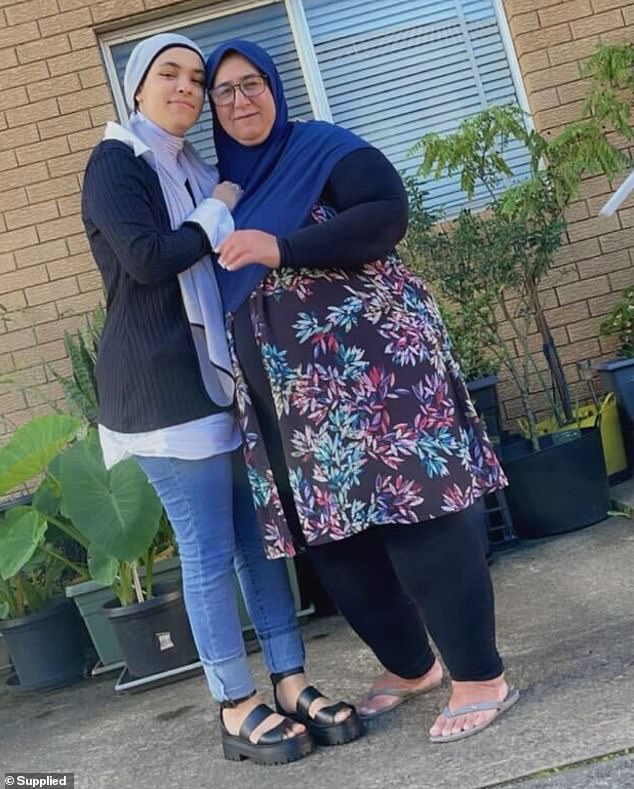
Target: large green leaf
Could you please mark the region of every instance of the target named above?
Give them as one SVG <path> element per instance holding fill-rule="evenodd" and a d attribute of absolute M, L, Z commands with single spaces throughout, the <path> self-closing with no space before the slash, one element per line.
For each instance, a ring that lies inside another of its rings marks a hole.
<path fill-rule="evenodd" d="M 82 423 L 80 419 L 63 415 L 54 414 L 35 418 L 18 429 L 6 445 L 0 448 L 0 495 L 4 494 L 21 484 L 27 482 L 45 470 L 50 462 L 77 433 Z"/>
<path fill-rule="evenodd" d="M 91 578 L 96 582 L 105 586 L 111 586 L 114 582 L 118 574 L 120 565 L 119 560 L 114 557 L 96 552 L 89 556 L 88 563 Z"/>
<path fill-rule="evenodd" d="M 94 554 L 105 554 L 115 557 L 121 561 L 134 561 L 147 551 L 158 529 L 162 508 L 159 500 L 137 463 L 132 459 L 121 462 L 110 471 L 105 468 L 95 430 L 91 431 L 88 437 L 71 447 L 61 458 L 58 471 L 62 490 L 63 512 L 88 539 Z"/>
<path fill-rule="evenodd" d="M 24 505 L 10 510 L 0 522 L 0 575 L 6 580 L 16 575 L 32 557 L 44 535 L 47 528 L 47 523 L 45 517 L 32 508 Z"/>

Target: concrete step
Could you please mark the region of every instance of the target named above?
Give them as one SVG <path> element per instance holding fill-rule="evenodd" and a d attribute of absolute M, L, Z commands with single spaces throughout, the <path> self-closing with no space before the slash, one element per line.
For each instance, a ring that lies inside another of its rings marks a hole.
<path fill-rule="evenodd" d="M 611 490 L 611 506 L 612 510 L 625 513 L 634 521 L 634 478 L 614 486 Z"/>

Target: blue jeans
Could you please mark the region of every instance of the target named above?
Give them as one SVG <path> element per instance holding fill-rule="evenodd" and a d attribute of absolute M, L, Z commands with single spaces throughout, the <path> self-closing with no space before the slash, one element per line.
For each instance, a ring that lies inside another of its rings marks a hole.
<path fill-rule="evenodd" d="M 241 698 L 252 692 L 255 686 L 248 662 L 240 623 L 233 572 L 235 568 L 249 615 L 254 626 L 269 672 L 280 672 L 304 666 L 304 649 L 296 619 L 295 606 L 285 562 L 266 558 L 253 506 L 251 492 L 241 455 L 241 450 L 193 461 L 166 457 L 140 457 L 136 458 L 161 500 L 173 527 L 180 552 L 185 604 L 200 657 L 212 695 L 219 701 Z"/>

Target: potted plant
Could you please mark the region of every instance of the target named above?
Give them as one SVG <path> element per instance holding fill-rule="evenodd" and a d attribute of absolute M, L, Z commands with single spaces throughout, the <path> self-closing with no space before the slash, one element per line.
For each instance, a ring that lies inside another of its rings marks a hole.
<path fill-rule="evenodd" d="M 86 632 L 74 606 L 61 595 L 69 571 L 72 577 L 87 577 L 86 567 L 68 557 L 52 538 L 51 523 L 35 504 L 19 503 L 6 509 L 0 522 L 0 628 L 16 673 L 9 681 L 25 690 L 47 689 L 71 683 L 83 678 L 86 659 Z M 0 450 L 0 496 L 4 496 L 43 472 L 50 461 L 76 435 L 81 423 L 77 419 L 58 415 L 37 418 L 18 429 L 10 440 Z M 56 525 L 59 532 L 85 546 L 84 542 L 71 526 L 59 521 Z M 33 499 L 41 505 L 48 493 L 42 485 Z"/>
<path fill-rule="evenodd" d="M 513 522 L 520 536 L 537 537 L 583 527 L 605 517 L 610 499 L 599 428 L 578 428 L 565 375 L 542 303 L 540 285 L 553 268 L 554 253 L 564 244 L 565 210 L 577 194 L 584 176 L 601 173 L 612 176 L 622 171 L 629 160 L 607 135 L 604 126 L 610 124 L 634 140 L 634 132 L 623 118 L 621 100 L 611 88 L 617 66 L 634 65 L 634 46 L 620 47 L 603 47 L 586 68 L 595 81 L 586 104 L 586 116 L 550 139 L 526 127 L 522 111 L 516 107 L 490 107 L 462 124 L 456 132 L 443 138 L 436 134 L 426 134 L 414 149 L 423 156 L 418 173 L 423 176 L 460 173 L 462 187 L 471 200 L 479 187 L 489 198 L 488 206 L 478 214 L 465 208 L 451 223 L 431 228 L 419 254 L 419 268 L 444 297 L 480 317 L 481 339 L 488 354 L 495 358 L 520 395 L 528 439 L 519 436 L 500 449 L 510 484 L 507 494 Z M 508 147 L 521 142 L 528 154 L 530 176 L 518 183 L 503 155 Z M 540 436 L 540 414 L 534 403 L 536 393 L 545 398 L 559 432 Z"/>
<path fill-rule="evenodd" d="M 596 367 L 601 373 L 603 384 L 606 389 L 615 393 L 619 403 L 626 412 L 631 422 L 634 422 L 634 284 L 624 290 L 619 301 L 601 324 L 600 329 L 601 334 L 605 336 L 617 336 L 619 341 L 616 359 L 598 363 Z"/>

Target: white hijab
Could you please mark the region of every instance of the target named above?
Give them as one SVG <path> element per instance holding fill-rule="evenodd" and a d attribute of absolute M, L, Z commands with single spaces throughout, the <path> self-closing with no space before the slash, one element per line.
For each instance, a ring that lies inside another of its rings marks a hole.
<path fill-rule="evenodd" d="M 203 161 L 189 142 L 167 132 L 135 110 L 135 96 L 142 81 L 155 58 L 165 49 L 177 46 L 189 48 L 199 54 L 203 63 L 205 59 L 201 50 L 194 42 L 178 34 L 166 33 L 150 37 L 136 45 L 129 58 L 124 75 L 124 92 L 130 115 L 124 127 L 111 123 L 107 124 L 104 139 L 117 139 L 130 145 L 157 173 L 170 218 L 172 229 L 178 229 L 195 208 L 185 182 L 190 186 L 196 206 L 211 195 L 218 182 L 217 170 Z M 187 270 L 178 275 L 179 285 L 197 353 L 205 386 L 210 397 L 218 406 L 229 406 L 234 401 L 235 381 L 231 371 L 231 362 L 224 325 L 224 312 L 211 258 L 207 254 Z M 219 212 L 220 234 L 225 235 L 233 230 L 233 224 L 227 211 Z"/>

